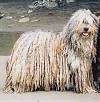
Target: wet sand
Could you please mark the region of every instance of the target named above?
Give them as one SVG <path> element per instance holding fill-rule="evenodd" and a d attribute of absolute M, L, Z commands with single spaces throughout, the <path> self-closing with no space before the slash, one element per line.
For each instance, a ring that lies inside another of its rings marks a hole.
<path fill-rule="evenodd" d="M 4 15 L 0 20 L 0 31 L 3 32 L 20 32 L 20 31 L 22 32 L 31 30 L 35 31 L 33 30 L 37 29 L 47 30 L 51 31 L 58 32 L 62 31 L 63 28 L 66 24 L 68 20 L 71 16 L 74 11 L 81 9 L 89 9 L 95 13 L 99 15 L 100 15 L 100 2 L 81 3 L 75 3 L 67 4 L 67 6 L 60 9 L 61 8 L 56 8 L 50 9 L 43 7 L 39 7 L 35 9 L 36 8 L 30 8 L 30 4 L 32 7 L 32 3 L 26 2 L 22 3 L 0 3 L 0 13 Z M 26 18 L 26 17 L 30 19 L 26 22 L 19 22 L 21 18 Z"/>

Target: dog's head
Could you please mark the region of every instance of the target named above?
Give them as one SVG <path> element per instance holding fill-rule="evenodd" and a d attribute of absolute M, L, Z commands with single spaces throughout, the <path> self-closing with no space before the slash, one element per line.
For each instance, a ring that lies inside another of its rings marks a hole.
<path fill-rule="evenodd" d="M 95 56 L 96 50 L 95 51 L 95 46 L 97 42 L 97 36 L 99 25 L 99 21 L 98 17 L 93 14 L 90 10 L 83 9 L 81 10 L 76 11 L 70 19 L 67 24 L 64 28 L 62 34 L 65 34 L 67 40 L 66 40 L 67 42 L 71 47 L 72 48 L 78 52 L 79 54 L 79 51 L 81 56 L 82 54 L 88 56 Z"/>
<path fill-rule="evenodd" d="M 71 34 L 76 34 L 76 36 L 80 38 L 84 38 L 85 39 L 95 35 L 98 31 L 98 27 L 99 23 L 98 19 L 90 10 L 82 9 L 83 10 L 79 10 L 75 12 L 69 21 L 67 27 L 68 27 L 68 31 L 69 29 Z"/>

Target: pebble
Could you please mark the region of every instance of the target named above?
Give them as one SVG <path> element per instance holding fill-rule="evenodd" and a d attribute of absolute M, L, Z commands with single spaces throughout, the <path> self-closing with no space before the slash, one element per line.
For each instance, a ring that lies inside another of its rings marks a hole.
<path fill-rule="evenodd" d="M 28 7 L 32 9 L 33 8 L 35 7 L 32 5 L 28 5 Z"/>
<path fill-rule="evenodd" d="M 20 21 L 17 21 L 21 23 L 28 22 L 30 20 L 29 17 L 25 17 L 18 20 Z"/>
<path fill-rule="evenodd" d="M 5 14 L 0 14 L 0 19 L 4 17 Z"/>
<path fill-rule="evenodd" d="M 30 9 L 29 8 L 28 13 L 32 13 L 34 11 Z"/>
<path fill-rule="evenodd" d="M 7 16 L 4 18 L 8 19 L 12 19 L 14 17 L 10 16 Z"/>
<path fill-rule="evenodd" d="M 40 21 L 40 19 L 36 19 L 32 21 L 30 22 L 36 22 Z"/>

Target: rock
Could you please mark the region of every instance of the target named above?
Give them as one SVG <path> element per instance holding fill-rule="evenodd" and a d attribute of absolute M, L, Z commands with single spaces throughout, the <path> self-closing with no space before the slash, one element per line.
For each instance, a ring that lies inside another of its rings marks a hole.
<path fill-rule="evenodd" d="M 45 0 L 44 2 L 44 6 L 48 8 L 53 8 L 57 6 L 57 3 L 54 1 L 47 1 Z"/>
<path fill-rule="evenodd" d="M 30 9 L 29 8 L 28 13 L 32 13 L 34 11 Z"/>
<path fill-rule="evenodd" d="M 5 14 L 0 14 L 0 19 L 2 19 L 3 18 Z"/>
<path fill-rule="evenodd" d="M 14 17 L 10 16 L 7 16 L 4 18 L 8 19 L 12 19 Z"/>
<path fill-rule="evenodd" d="M 21 14 L 21 18 L 24 18 L 26 16 L 22 15 Z"/>
<path fill-rule="evenodd" d="M 35 0 L 37 1 L 32 2 L 32 4 L 27 6 L 31 9 L 39 7 L 42 7 L 53 8 L 57 6 L 57 2 L 56 4 L 55 0 L 49 1 L 45 0 L 41 1 Z"/>
<path fill-rule="evenodd" d="M 37 22 L 41 20 L 39 19 L 37 19 L 32 21 L 30 22 Z"/>
<path fill-rule="evenodd" d="M 66 0 L 67 3 L 74 2 L 76 1 L 74 0 Z"/>
<path fill-rule="evenodd" d="M 28 22 L 30 20 L 29 17 L 25 17 L 18 20 L 20 21 L 17 21 L 21 23 Z"/>
<path fill-rule="evenodd" d="M 28 5 L 29 8 L 32 9 L 35 7 L 32 5 Z"/>
<path fill-rule="evenodd" d="M 54 14 L 50 11 L 48 14 L 48 15 L 53 16 Z"/>

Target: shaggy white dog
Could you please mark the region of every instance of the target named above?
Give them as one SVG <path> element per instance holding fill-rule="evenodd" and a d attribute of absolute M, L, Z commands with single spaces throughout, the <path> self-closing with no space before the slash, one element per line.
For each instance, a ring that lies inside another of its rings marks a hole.
<path fill-rule="evenodd" d="M 22 92 L 40 90 L 46 90 L 44 91 L 51 90 L 59 90 L 63 91 L 67 89 L 71 86 L 73 87 L 76 92 L 95 92 L 95 90 L 92 81 L 93 81 L 92 74 L 92 62 L 93 58 L 95 61 L 96 50 L 96 46 L 98 27 L 98 21 L 97 17 L 88 10 L 83 9 L 76 12 L 75 12 L 61 33 L 57 35 L 51 32 L 44 32 L 40 30 L 38 31 L 32 32 L 28 32 L 21 35 L 21 36 L 15 44 L 11 55 L 9 59 L 6 67 L 7 75 L 5 89 L 7 91 L 11 90 L 13 91 Z"/>

